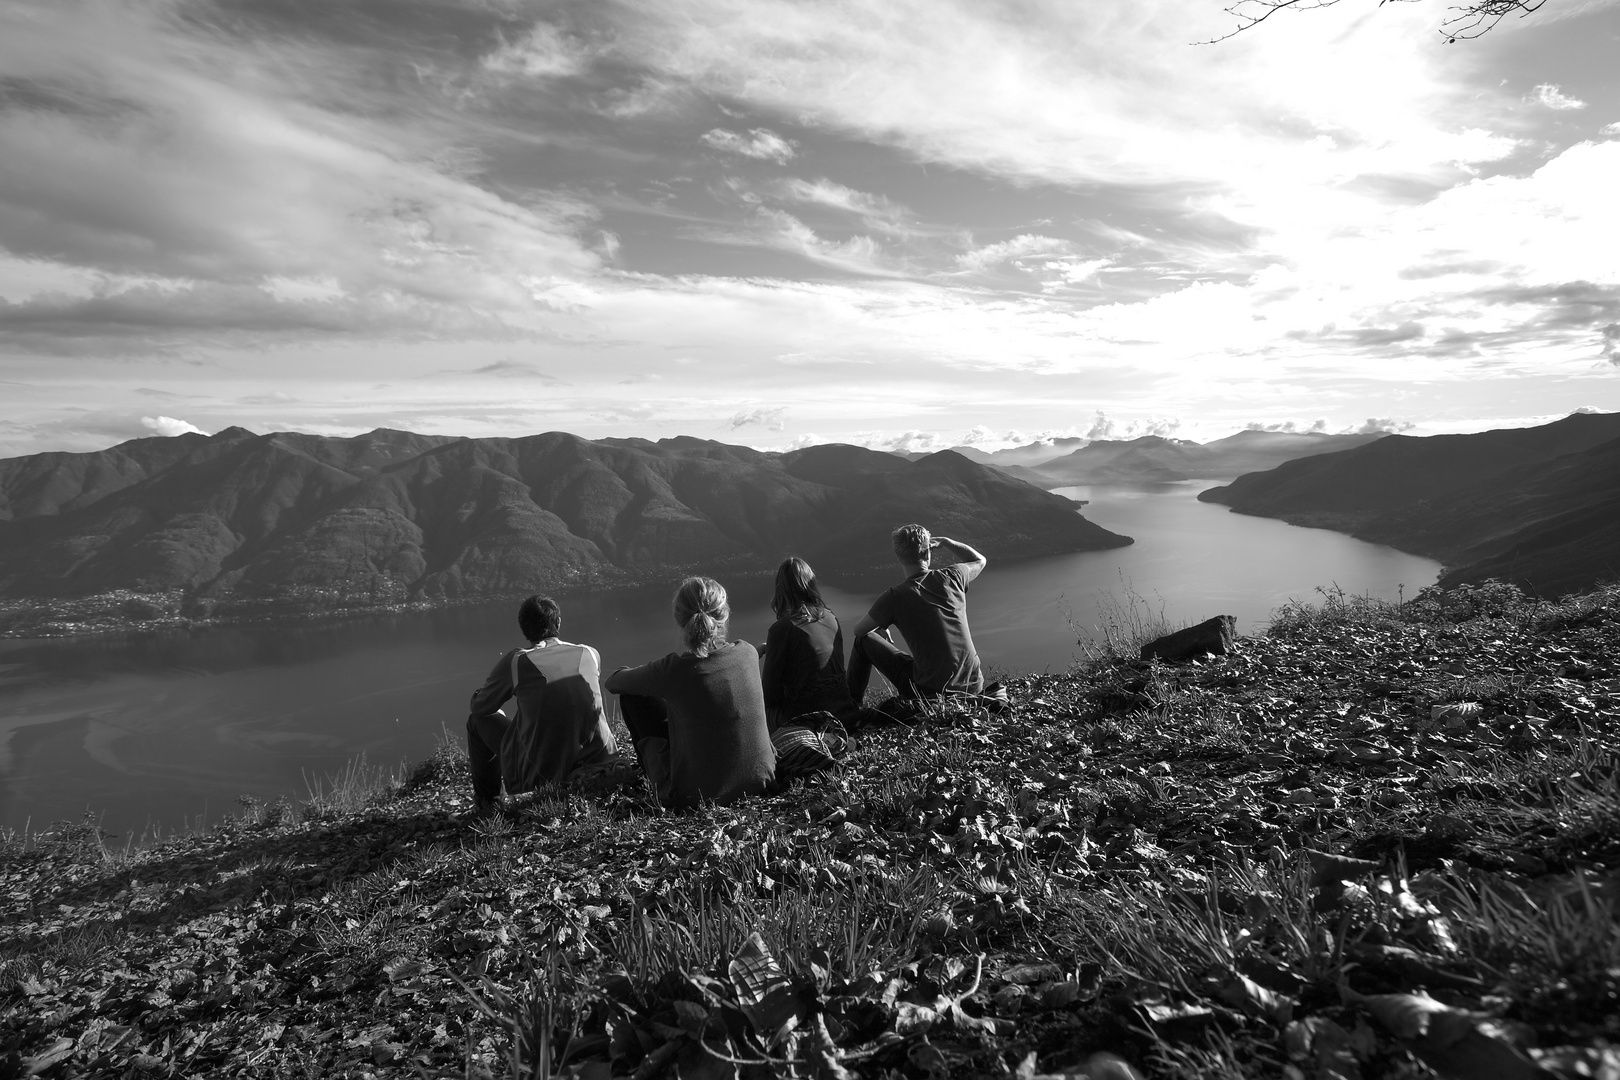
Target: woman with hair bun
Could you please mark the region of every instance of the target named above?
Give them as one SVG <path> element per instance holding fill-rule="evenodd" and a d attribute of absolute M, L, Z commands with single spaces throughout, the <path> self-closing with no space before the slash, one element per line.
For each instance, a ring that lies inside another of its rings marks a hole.
<path fill-rule="evenodd" d="M 772 609 L 777 619 L 769 629 L 764 652 L 762 678 L 768 721 L 773 732 L 784 724 L 810 713 L 825 712 L 845 721 L 856 711 L 847 687 L 842 630 L 839 621 L 822 598 L 813 570 L 802 558 L 791 557 L 783 561 L 776 572 Z"/>
<path fill-rule="evenodd" d="M 725 804 L 743 796 L 766 792 L 774 778 L 775 758 L 766 721 L 758 654 L 751 644 L 726 638 L 730 609 L 724 588 L 711 578 L 691 577 L 682 582 L 673 599 L 673 612 L 685 650 L 634 668 L 620 668 L 605 679 L 603 689 L 620 696 L 621 711 L 643 769 L 654 784 L 661 804 L 673 808 L 694 806 L 704 802 Z"/>

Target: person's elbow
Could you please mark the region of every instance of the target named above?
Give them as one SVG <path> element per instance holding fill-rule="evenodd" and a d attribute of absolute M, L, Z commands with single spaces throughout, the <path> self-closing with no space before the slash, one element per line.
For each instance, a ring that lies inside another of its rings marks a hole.
<path fill-rule="evenodd" d="M 602 680 L 601 686 L 604 691 L 617 694 L 623 692 L 621 688 L 624 680 L 620 677 L 631 668 L 625 666 L 621 666 L 610 673 Z"/>
<path fill-rule="evenodd" d="M 853 632 L 853 636 L 855 640 L 859 640 L 879 628 L 875 620 L 868 616 L 863 616 L 857 623 Z"/>

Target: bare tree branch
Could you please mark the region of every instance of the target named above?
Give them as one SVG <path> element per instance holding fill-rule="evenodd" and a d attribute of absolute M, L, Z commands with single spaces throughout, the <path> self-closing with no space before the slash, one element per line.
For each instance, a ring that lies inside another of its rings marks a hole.
<path fill-rule="evenodd" d="M 1466 3 L 1452 5 L 1449 9 L 1452 14 L 1443 21 L 1438 31 L 1449 43 L 1480 36 L 1496 26 L 1502 19 L 1517 11 L 1523 17 L 1539 9 L 1547 0 L 1472 0 Z M 1281 9 L 1312 10 L 1336 5 L 1340 0 L 1238 0 L 1225 11 L 1238 19 L 1238 25 L 1232 31 L 1197 44 L 1211 44 L 1226 40 L 1261 23 Z M 1420 2 L 1420 0 L 1379 0 L 1379 7 L 1388 2 Z"/>

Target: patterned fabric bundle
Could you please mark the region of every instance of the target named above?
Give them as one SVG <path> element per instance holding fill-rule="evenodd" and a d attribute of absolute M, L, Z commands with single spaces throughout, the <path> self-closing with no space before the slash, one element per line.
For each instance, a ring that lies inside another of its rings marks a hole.
<path fill-rule="evenodd" d="M 781 784 L 837 767 L 837 762 L 821 736 L 809 728 L 798 724 L 780 726 L 771 736 L 776 758 L 776 778 Z"/>

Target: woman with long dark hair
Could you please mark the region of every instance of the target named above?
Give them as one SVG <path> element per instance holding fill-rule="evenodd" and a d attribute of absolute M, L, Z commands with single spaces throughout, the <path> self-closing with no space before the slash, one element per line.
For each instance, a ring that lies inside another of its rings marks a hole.
<path fill-rule="evenodd" d="M 847 689 L 842 632 L 838 619 L 822 598 L 813 570 L 802 558 L 789 557 L 777 569 L 771 607 L 777 619 L 768 632 L 763 663 L 762 682 L 768 720 L 773 731 L 796 718 L 815 712 L 829 712 L 842 721 L 856 710 Z"/>
<path fill-rule="evenodd" d="M 728 639 L 729 604 L 724 588 L 711 578 L 691 577 L 682 582 L 673 599 L 673 612 L 685 650 L 634 668 L 620 668 L 605 679 L 603 689 L 620 695 L 621 712 L 642 765 L 664 806 L 685 808 L 704 802 L 724 803 L 766 791 L 774 779 L 775 761 L 761 689 L 759 655 L 750 643 Z"/>

